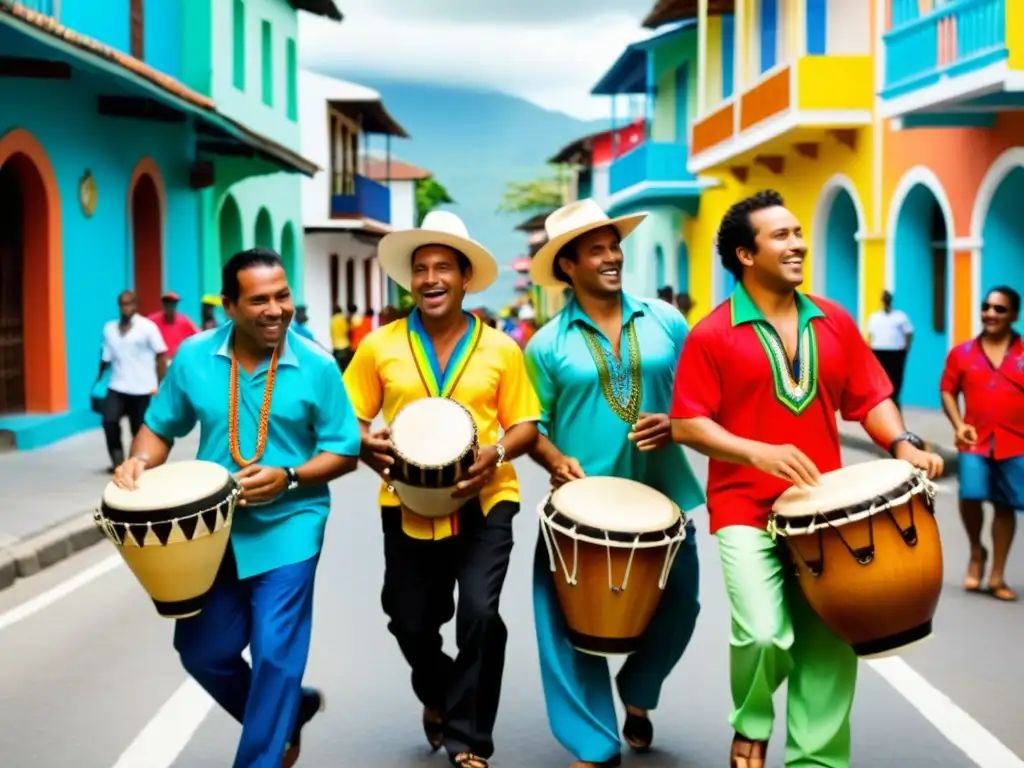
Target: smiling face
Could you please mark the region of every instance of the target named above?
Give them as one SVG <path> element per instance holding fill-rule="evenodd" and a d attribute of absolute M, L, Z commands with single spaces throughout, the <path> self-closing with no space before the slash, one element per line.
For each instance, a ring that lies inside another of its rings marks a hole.
<path fill-rule="evenodd" d="M 461 313 L 463 301 L 472 273 L 472 269 L 465 257 L 450 247 L 439 245 L 427 245 L 417 249 L 412 256 L 412 269 L 411 292 L 416 305 L 424 316 L 436 319 Z"/>
<path fill-rule="evenodd" d="M 242 334 L 252 342 L 253 347 L 270 350 L 279 345 L 294 314 L 293 300 L 285 271 L 281 266 L 257 265 L 238 271 L 239 295 L 237 302 L 224 297 L 224 309 L 235 325 L 236 332 Z"/>
<path fill-rule="evenodd" d="M 571 280 L 575 292 L 600 297 L 610 297 L 622 292 L 622 281 L 623 256 L 618 232 L 612 227 L 608 226 L 588 232 L 578 237 L 573 243 L 575 252 L 573 258 L 559 258 L 559 266 Z"/>
<path fill-rule="evenodd" d="M 1017 319 L 1017 313 L 1013 311 L 1012 304 L 1009 297 L 1000 291 L 992 290 L 986 297 L 982 306 L 982 324 L 985 333 L 992 336 L 1001 336 L 1008 332 L 1013 324 Z"/>
<path fill-rule="evenodd" d="M 804 281 L 804 266 L 807 250 L 799 220 L 787 209 L 781 206 L 772 206 L 749 213 L 750 226 L 755 230 L 755 251 L 744 248 L 737 249 L 737 256 L 742 264 L 753 271 L 756 282 L 767 287 L 779 290 L 794 289 Z"/>

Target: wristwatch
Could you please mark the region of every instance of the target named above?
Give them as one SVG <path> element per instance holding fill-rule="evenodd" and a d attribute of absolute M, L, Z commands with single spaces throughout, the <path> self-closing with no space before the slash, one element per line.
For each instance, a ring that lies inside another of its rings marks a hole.
<path fill-rule="evenodd" d="M 922 438 L 915 434 L 909 431 L 903 433 L 893 440 L 889 447 L 889 453 L 895 457 L 895 451 L 898 444 L 905 441 L 914 447 L 920 450 L 925 450 L 925 444 Z"/>
<path fill-rule="evenodd" d="M 495 464 L 495 468 L 499 467 L 503 464 L 505 456 L 505 450 L 504 446 L 497 442 L 496 447 L 497 455 L 497 459 Z"/>
<path fill-rule="evenodd" d="M 292 491 L 299 487 L 299 477 L 297 471 L 293 468 L 285 468 L 287 479 L 286 491 Z"/>

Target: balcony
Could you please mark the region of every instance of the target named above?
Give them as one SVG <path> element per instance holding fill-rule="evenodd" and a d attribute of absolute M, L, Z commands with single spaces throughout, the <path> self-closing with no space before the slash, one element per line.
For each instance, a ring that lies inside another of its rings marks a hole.
<path fill-rule="evenodd" d="M 357 174 L 335 173 L 333 193 L 331 200 L 331 217 L 340 219 L 353 218 L 369 219 L 384 224 L 390 224 L 390 188 Z"/>
<path fill-rule="evenodd" d="M 691 127 L 691 157 L 687 168 L 695 174 L 727 163 L 738 168 L 759 159 L 773 169 L 778 167 L 787 153 L 794 150 L 816 157 L 818 143 L 831 131 L 843 143 L 852 141 L 850 131 L 871 124 L 874 95 L 872 91 L 873 65 L 870 56 L 807 55 L 769 70 L 755 83 L 694 122 Z"/>
<path fill-rule="evenodd" d="M 882 117 L 903 118 L 905 127 L 929 126 L 942 127 L 988 125 L 998 110 L 1024 106 L 1024 7 L 1013 0 L 957 0 L 918 16 L 917 0 L 892 0 L 893 28 L 884 35 L 885 65 Z"/>
<path fill-rule="evenodd" d="M 703 185 L 687 170 L 688 145 L 672 142 L 658 142 L 648 140 L 613 160 L 609 170 L 609 206 L 617 212 L 631 205 L 674 204 L 686 208 L 685 202 L 699 195 Z"/>

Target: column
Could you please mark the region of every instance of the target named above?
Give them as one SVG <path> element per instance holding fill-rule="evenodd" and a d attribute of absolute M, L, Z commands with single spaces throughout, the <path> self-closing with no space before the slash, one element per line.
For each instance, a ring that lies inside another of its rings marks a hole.
<path fill-rule="evenodd" d="M 707 109 L 707 96 L 708 46 L 707 42 L 708 30 L 708 0 L 698 0 L 698 61 L 697 84 L 697 105 L 696 112 L 698 117 L 705 116 Z"/>

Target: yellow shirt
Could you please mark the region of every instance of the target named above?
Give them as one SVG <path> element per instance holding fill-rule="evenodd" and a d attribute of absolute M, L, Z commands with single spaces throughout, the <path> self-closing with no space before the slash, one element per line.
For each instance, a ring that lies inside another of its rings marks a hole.
<path fill-rule="evenodd" d="M 499 437 L 499 426 L 506 430 L 520 423 L 540 420 L 540 403 L 526 372 L 523 354 L 517 343 L 505 334 L 485 325 L 477 346 L 451 396 L 470 411 L 476 424 L 481 445 L 495 444 Z M 408 321 L 404 318 L 375 330 L 363 339 L 344 375 L 344 380 L 354 412 L 361 421 L 370 422 L 382 411 L 385 422 L 390 424 L 399 410 L 411 402 L 428 396 L 411 350 L 407 333 Z M 500 501 L 519 501 L 519 487 L 516 472 L 511 463 L 504 463 L 495 471 L 491 482 L 481 490 L 479 497 L 484 515 Z M 403 509 L 403 530 L 412 538 L 428 540 L 444 539 L 455 534 L 454 517 L 426 518 Z M 381 507 L 400 505 L 399 499 L 382 484 L 379 500 Z"/>
<path fill-rule="evenodd" d="M 348 349 L 350 345 L 349 328 L 349 323 L 344 314 L 340 313 L 335 315 L 331 318 L 330 330 L 332 342 L 332 348 L 336 350 L 341 350 Z"/>

